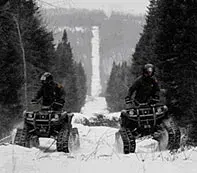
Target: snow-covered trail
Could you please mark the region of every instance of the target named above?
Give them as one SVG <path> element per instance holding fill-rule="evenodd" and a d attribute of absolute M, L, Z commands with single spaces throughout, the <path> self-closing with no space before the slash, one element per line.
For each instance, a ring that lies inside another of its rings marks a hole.
<path fill-rule="evenodd" d="M 101 88 L 100 75 L 100 52 L 99 54 L 100 45 L 99 28 L 98 26 L 93 26 L 92 28 L 92 32 L 93 36 L 91 41 L 92 47 L 92 76 L 91 80 L 92 78 L 91 85 L 91 95 L 94 97 L 98 97 L 101 92 Z"/>
<path fill-rule="evenodd" d="M 158 172 L 163 173 L 167 172 L 172 173 L 196 173 L 197 169 L 196 165 L 197 159 L 197 148 L 192 148 L 188 150 L 172 155 L 168 151 L 160 152 L 137 152 L 133 154 L 125 155 L 117 152 L 114 147 L 114 135 L 117 129 L 106 127 L 90 127 L 79 124 L 74 124 L 74 126 L 79 128 L 80 142 L 81 146 L 78 150 L 72 151 L 68 154 L 61 152 L 56 152 L 55 143 L 53 139 L 48 139 L 40 138 L 40 142 L 41 146 L 40 149 L 36 148 L 31 148 L 31 149 L 9 144 L 0 146 L 0 173 L 55 173 L 53 172 L 61 173 L 101 173 L 110 173 L 108 172 L 118 173 L 122 172 L 127 173 L 151 173 Z M 144 141 L 145 145 L 148 141 Z"/>
<path fill-rule="evenodd" d="M 100 97 L 101 91 L 100 72 L 100 56 L 99 52 L 100 46 L 99 27 L 97 26 L 93 26 L 92 29 L 92 33 L 93 35 L 91 43 L 92 43 L 92 71 L 91 90 L 91 96 L 87 96 L 86 99 L 86 103 L 82 109 L 81 108 L 81 113 L 89 117 L 95 116 L 93 115 L 96 114 L 108 114 L 106 101 L 105 98 L 106 97 Z"/>

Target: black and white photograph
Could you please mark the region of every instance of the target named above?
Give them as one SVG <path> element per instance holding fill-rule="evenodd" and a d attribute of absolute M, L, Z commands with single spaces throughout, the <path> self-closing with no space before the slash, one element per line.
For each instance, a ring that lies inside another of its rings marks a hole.
<path fill-rule="evenodd" d="M 197 173 L 197 152 L 197 0 L 0 0 L 0 173 L 141 173 Z"/>

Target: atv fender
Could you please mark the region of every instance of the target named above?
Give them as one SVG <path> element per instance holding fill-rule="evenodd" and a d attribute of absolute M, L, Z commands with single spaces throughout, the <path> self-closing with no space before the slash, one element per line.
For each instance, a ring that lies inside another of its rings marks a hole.
<path fill-rule="evenodd" d="M 72 119 L 74 115 L 73 113 L 69 113 L 65 111 L 65 113 L 64 111 L 61 115 L 60 122 L 61 120 L 63 126 L 65 123 L 70 125 L 68 126 L 70 127 L 72 120 Z"/>

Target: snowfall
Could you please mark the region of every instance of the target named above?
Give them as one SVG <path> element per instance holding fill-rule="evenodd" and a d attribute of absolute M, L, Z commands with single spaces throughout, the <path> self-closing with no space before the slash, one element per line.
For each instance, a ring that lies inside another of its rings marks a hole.
<path fill-rule="evenodd" d="M 118 148 L 115 142 L 115 134 L 118 130 L 118 128 L 114 128 L 101 126 L 84 126 L 83 121 L 85 118 L 90 119 L 96 115 L 94 114 L 102 114 L 107 118 L 111 119 L 113 117 L 119 118 L 121 112 L 113 113 L 108 113 L 105 98 L 99 96 L 101 89 L 99 71 L 99 27 L 92 27 L 93 36 L 92 43 L 93 47 L 92 56 L 92 64 L 93 68 L 92 77 L 91 96 L 87 96 L 86 103 L 79 113 L 74 113 L 74 117 L 72 121 L 72 126 L 78 128 L 80 141 L 80 148 L 74 148 L 70 147 L 70 153 L 58 152 L 56 150 L 56 142 L 54 139 L 46 138 L 39 138 L 40 146 L 37 148 L 27 148 L 15 145 L 11 143 L 7 143 L 6 140 L 0 140 L 0 173 L 93 173 L 111 173 L 109 172 L 118 173 L 122 172 L 127 173 L 152 173 L 156 172 L 163 173 L 197 173 L 197 148 L 192 147 L 188 148 L 181 147 L 178 152 L 172 154 L 167 150 L 159 150 L 157 141 L 150 138 L 146 138 L 136 141 L 136 152 L 129 154 L 123 154 L 122 144 Z M 13 139 L 16 129 L 13 130 L 10 136 Z"/>

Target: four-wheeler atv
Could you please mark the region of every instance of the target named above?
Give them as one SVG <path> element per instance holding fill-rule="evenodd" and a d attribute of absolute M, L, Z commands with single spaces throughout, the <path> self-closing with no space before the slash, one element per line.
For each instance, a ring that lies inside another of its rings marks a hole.
<path fill-rule="evenodd" d="M 164 142 L 161 140 L 165 140 L 167 149 L 171 150 L 171 151 L 179 148 L 180 144 L 180 130 L 177 125 L 173 119 L 173 118 L 168 115 L 168 110 L 167 106 L 161 103 L 157 100 L 152 101 L 149 103 L 139 103 L 135 100 L 131 100 L 126 102 L 127 108 L 121 112 L 120 119 L 120 127 L 119 131 L 115 134 L 115 141 L 117 145 L 120 145 L 120 140 L 123 145 L 123 153 L 127 154 L 130 153 L 134 153 L 136 148 L 136 139 L 147 136 L 153 136 L 151 137 L 159 142 L 159 144 Z"/>
<path fill-rule="evenodd" d="M 39 137 L 49 138 L 53 137 L 56 141 L 56 145 L 57 151 L 62 151 L 68 154 L 70 146 L 73 147 L 79 147 L 80 143 L 79 142 L 79 136 L 78 129 L 76 128 L 72 128 L 72 123 L 71 125 L 72 118 L 74 114 L 73 113 L 69 113 L 62 110 L 56 111 L 53 108 L 55 103 L 54 103 L 50 106 L 43 106 L 38 110 L 28 111 L 24 111 L 23 116 L 24 114 L 24 124 L 22 129 L 20 128 L 17 129 L 16 134 L 14 139 L 14 143 L 21 146 L 28 147 L 38 147 L 39 145 Z"/>

